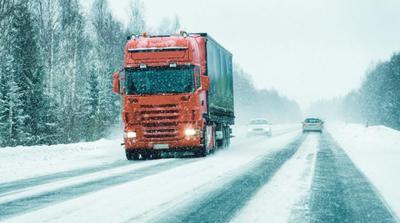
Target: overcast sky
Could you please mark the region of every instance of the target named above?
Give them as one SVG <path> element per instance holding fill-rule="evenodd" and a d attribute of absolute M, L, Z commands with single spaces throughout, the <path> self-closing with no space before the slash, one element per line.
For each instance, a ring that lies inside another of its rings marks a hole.
<path fill-rule="evenodd" d="M 328 98 L 343 95 L 360 85 L 366 70 L 375 62 L 387 59 L 396 51 L 400 51 L 400 0 L 291 0 L 244 0 L 240 1 L 224 0 L 144 0 L 148 25 L 157 26 L 164 17 L 172 17 L 177 13 L 184 29 L 189 32 L 207 32 L 233 53 L 235 62 L 241 65 L 244 70 L 252 76 L 258 88 L 272 88 L 295 100 L 304 108 L 314 101 L 324 98 Z M 122 22 L 127 16 L 127 8 L 129 0 L 109 0 L 114 13 Z"/>

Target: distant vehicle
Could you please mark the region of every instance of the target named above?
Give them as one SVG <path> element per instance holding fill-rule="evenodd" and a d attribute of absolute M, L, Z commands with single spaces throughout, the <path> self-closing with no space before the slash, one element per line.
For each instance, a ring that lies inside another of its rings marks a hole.
<path fill-rule="evenodd" d="M 248 125 L 247 135 L 261 135 L 272 136 L 272 130 L 271 123 L 269 122 L 265 119 L 254 119 L 250 121 Z"/>
<path fill-rule="evenodd" d="M 321 119 L 317 118 L 306 118 L 303 122 L 303 133 L 308 132 L 318 132 L 322 133 L 323 131 L 323 127 L 324 123 Z"/>

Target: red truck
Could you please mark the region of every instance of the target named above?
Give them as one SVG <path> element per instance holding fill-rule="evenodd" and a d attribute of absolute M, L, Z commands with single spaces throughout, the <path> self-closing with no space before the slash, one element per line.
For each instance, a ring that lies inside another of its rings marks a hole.
<path fill-rule="evenodd" d="M 182 32 L 176 35 L 150 36 L 145 34 L 128 38 L 124 54 L 124 68 L 114 74 L 113 89 L 114 93 L 121 94 L 123 102 L 122 117 L 124 125 L 124 142 L 127 160 L 158 158 L 164 153 L 184 151 L 199 157 L 203 157 L 216 148 L 229 146 L 231 134 L 230 126 L 234 124 L 234 110 L 232 60 L 232 54 L 205 33 L 190 33 Z"/>

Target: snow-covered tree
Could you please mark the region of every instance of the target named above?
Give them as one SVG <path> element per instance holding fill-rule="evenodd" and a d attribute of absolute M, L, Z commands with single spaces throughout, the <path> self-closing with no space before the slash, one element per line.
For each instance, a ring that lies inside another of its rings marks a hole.
<path fill-rule="evenodd" d="M 16 9 L 11 24 L 11 31 L 13 38 L 10 44 L 10 54 L 12 57 L 12 67 L 10 73 L 14 78 L 21 96 L 22 103 L 27 106 L 23 106 L 23 114 L 26 118 L 22 126 L 24 138 L 24 144 L 32 144 L 34 141 L 34 136 L 36 133 L 37 120 L 34 118 L 38 108 L 35 99 L 36 95 L 33 94 L 34 87 L 36 86 L 36 74 L 39 68 L 38 59 L 38 53 L 36 40 L 31 13 L 28 8 L 28 4 L 20 4 Z"/>
<path fill-rule="evenodd" d="M 132 34 L 138 35 L 144 32 L 146 28 L 146 22 L 145 24 L 144 14 L 145 8 L 143 2 L 140 0 L 131 0 L 128 10 L 129 10 L 129 19 L 128 24 L 127 31 L 129 35 L 134 35 Z"/>
<path fill-rule="evenodd" d="M 16 79 L 13 73 L 11 67 L 5 70 L 10 73 L 8 74 L 7 79 L 3 76 L 0 86 L 1 90 L 0 99 L 0 146 L 14 146 L 18 145 L 25 144 L 28 136 L 29 136 L 26 131 L 25 125 L 27 117 L 24 109 L 23 94 L 15 79 Z"/>
<path fill-rule="evenodd" d="M 100 110 L 99 101 L 99 85 L 98 76 L 93 69 L 90 73 L 89 79 L 86 83 L 86 91 L 83 96 L 81 106 L 83 107 L 81 115 L 82 115 L 82 120 L 85 126 L 86 127 L 84 131 L 86 140 L 94 140 L 101 136 L 102 136 L 102 132 L 98 128 L 102 126 L 99 117 Z"/>
<path fill-rule="evenodd" d="M 157 31 L 156 29 L 157 34 L 175 34 L 179 32 L 181 27 L 179 18 L 177 15 L 172 19 L 171 19 L 168 17 L 164 17 L 162 20 L 160 26 L 159 24 Z"/>
<path fill-rule="evenodd" d="M 38 43 L 40 51 L 40 57 L 46 77 L 45 80 L 45 87 L 46 93 L 53 97 L 56 93 L 56 89 L 60 86 L 56 85 L 58 84 L 57 78 L 61 72 L 60 69 L 57 69 L 63 61 L 60 61 L 60 55 L 63 51 L 61 50 L 59 46 L 61 38 L 61 12 L 59 2 L 58 0 L 38 0 L 34 2 L 32 9 L 36 22 L 36 30 L 38 37 Z"/>
<path fill-rule="evenodd" d="M 98 117 L 101 122 L 99 126 L 100 132 L 105 131 L 118 120 L 120 108 L 120 105 L 115 103 L 117 99 L 110 89 L 112 89 L 112 75 L 116 69 L 119 69 L 123 63 L 123 52 L 125 41 L 124 31 L 121 23 L 117 22 L 112 16 L 111 12 L 105 0 L 96 0 L 93 4 L 91 12 L 92 12 L 92 24 L 94 32 L 93 45 L 94 43 L 93 54 L 93 64 L 94 72 L 98 77 L 98 88 L 99 112 Z"/>

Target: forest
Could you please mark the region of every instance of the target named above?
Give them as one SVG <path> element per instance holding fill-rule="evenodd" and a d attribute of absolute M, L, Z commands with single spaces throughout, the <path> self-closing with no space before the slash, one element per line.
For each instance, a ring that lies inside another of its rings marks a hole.
<path fill-rule="evenodd" d="M 389 60 L 380 62 L 369 69 L 366 73 L 364 79 L 360 88 L 353 91 L 342 97 L 328 100 L 319 101 L 311 106 L 310 111 L 312 113 L 318 114 L 326 118 L 342 120 L 348 122 L 356 122 L 368 125 L 382 125 L 396 129 L 400 129 L 400 53 L 395 53 Z"/>

